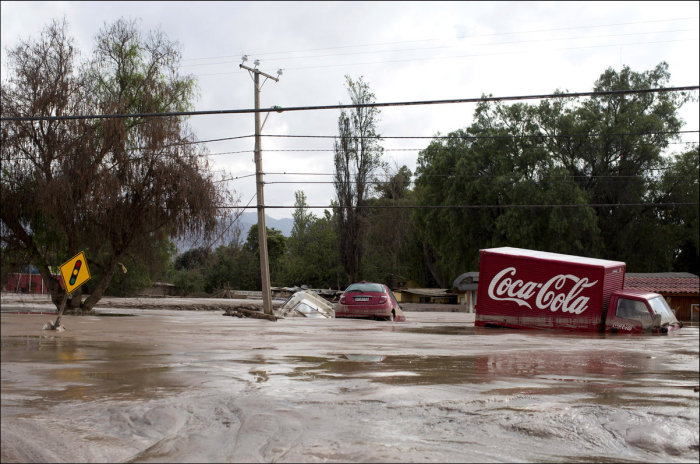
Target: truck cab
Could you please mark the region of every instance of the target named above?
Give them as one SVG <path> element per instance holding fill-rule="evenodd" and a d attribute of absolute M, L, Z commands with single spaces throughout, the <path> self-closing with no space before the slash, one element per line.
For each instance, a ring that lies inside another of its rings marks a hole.
<path fill-rule="evenodd" d="M 605 328 L 605 333 L 666 333 L 673 332 L 681 328 L 682 324 L 678 321 L 663 297 L 657 293 L 633 290 L 616 291 L 611 294 L 608 307 Z"/>

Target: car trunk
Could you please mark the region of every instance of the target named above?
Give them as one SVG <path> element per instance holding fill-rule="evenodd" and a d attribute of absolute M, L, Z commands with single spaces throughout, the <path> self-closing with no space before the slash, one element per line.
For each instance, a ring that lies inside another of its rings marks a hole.
<path fill-rule="evenodd" d="M 386 300 L 386 295 L 379 293 L 370 293 L 366 292 L 364 293 L 353 293 L 349 295 L 346 295 L 345 304 L 349 306 L 363 306 L 376 305 L 383 304 Z M 384 297 L 384 300 L 380 302 L 380 298 Z"/>

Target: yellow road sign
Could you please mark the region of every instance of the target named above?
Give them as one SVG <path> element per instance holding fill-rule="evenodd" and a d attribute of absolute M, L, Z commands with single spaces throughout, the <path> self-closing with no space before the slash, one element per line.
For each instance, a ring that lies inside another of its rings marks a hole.
<path fill-rule="evenodd" d="M 60 266 L 60 271 L 67 293 L 70 294 L 91 278 L 84 253 L 82 251 Z"/>

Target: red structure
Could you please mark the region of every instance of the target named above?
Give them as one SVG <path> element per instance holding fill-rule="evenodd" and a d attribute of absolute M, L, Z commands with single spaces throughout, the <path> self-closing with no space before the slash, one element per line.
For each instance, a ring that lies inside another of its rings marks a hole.
<path fill-rule="evenodd" d="M 15 293 L 47 294 L 49 293 L 48 287 L 45 284 L 40 274 L 36 273 L 13 273 L 8 275 L 8 279 L 5 289 L 6 292 Z M 60 275 L 56 275 L 53 277 L 60 281 Z"/>

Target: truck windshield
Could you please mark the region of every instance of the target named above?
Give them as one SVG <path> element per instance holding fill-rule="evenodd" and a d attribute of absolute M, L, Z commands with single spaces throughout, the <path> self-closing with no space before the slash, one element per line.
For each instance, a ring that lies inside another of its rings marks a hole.
<path fill-rule="evenodd" d="M 670 324 L 677 322 L 677 320 L 673 312 L 668 305 L 665 300 L 662 296 L 658 296 L 651 299 L 649 301 L 653 312 L 661 315 L 661 324 L 663 325 L 667 323 Z"/>

